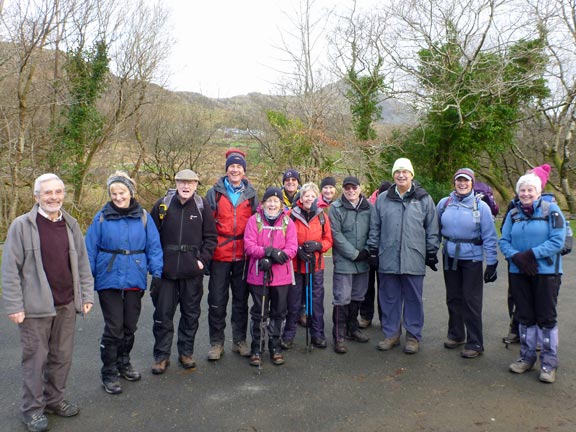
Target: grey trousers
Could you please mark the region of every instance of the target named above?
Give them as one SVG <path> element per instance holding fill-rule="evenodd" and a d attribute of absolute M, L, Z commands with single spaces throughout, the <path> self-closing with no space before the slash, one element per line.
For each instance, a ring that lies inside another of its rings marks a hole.
<path fill-rule="evenodd" d="M 22 360 L 23 392 L 21 410 L 24 415 L 31 415 L 37 412 L 43 412 L 45 406 L 55 406 L 63 400 L 66 383 L 72 360 L 76 315 L 74 301 L 67 305 L 56 307 L 56 316 L 41 318 L 27 318 L 19 325 L 22 350 Z"/>

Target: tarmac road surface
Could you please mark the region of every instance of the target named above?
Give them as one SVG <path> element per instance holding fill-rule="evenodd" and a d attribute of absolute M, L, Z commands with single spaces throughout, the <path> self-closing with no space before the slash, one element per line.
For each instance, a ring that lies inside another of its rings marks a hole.
<path fill-rule="evenodd" d="M 266 355 L 261 376 L 246 360 L 231 352 L 231 334 L 228 326 L 226 353 L 220 361 L 211 364 L 205 359 L 209 346 L 205 294 L 200 327 L 196 340 L 197 369 L 186 371 L 178 366 L 174 342 L 172 364 L 164 375 L 152 376 L 152 308 L 150 297 L 146 293 L 132 362 L 143 374 L 142 380 L 134 383 L 122 381 L 124 393 L 112 396 L 104 392 L 99 377 L 100 364 L 98 343 L 103 325 L 99 304 L 86 319 L 78 318 L 74 361 L 65 396 L 81 406 L 80 416 L 67 419 L 49 416 L 51 430 L 64 432 L 137 431 L 233 431 L 237 432 L 300 431 L 433 431 L 444 432 L 479 431 L 534 432 L 576 431 L 576 253 L 565 257 L 563 283 L 559 297 L 560 363 L 556 384 L 544 384 L 538 381 L 538 371 L 516 376 L 507 370 L 518 354 L 518 344 L 506 349 L 501 341 L 508 328 L 506 297 L 506 262 L 500 261 L 498 282 L 484 286 L 484 324 L 485 354 L 475 359 L 461 359 L 458 351 L 442 348 L 448 326 L 442 272 L 429 271 L 425 281 L 425 326 L 421 351 L 415 355 L 405 355 L 400 347 L 388 352 L 379 352 L 375 346 L 383 338 L 376 319 L 367 331 L 372 340 L 365 344 L 348 342 L 349 354 L 335 355 L 330 342 L 328 349 L 305 352 L 305 329 L 299 328 L 295 348 L 285 353 L 286 363 L 282 366 L 273 366 Z M 17 327 L 4 316 L 0 321 L 0 344 L 1 354 L 0 431 L 25 431 L 19 412 L 21 386 L 20 345 Z M 327 259 L 326 334 L 331 340 L 331 259 Z"/>

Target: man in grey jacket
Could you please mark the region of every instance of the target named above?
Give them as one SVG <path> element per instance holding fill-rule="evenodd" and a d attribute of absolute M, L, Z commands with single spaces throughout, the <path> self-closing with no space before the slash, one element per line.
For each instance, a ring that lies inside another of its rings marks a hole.
<path fill-rule="evenodd" d="M 369 338 L 359 329 L 357 318 L 360 304 L 364 299 L 368 284 L 369 266 L 368 262 L 369 254 L 366 244 L 368 238 L 371 217 L 374 211 L 373 207 L 362 194 L 359 180 L 355 176 L 345 177 L 342 184 L 343 190 L 342 196 L 329 207 L 329 214 L 333 239 L 333 260 L 334 264 L 333 281 L 333 324 L 334 352 L 341 354 L 348 352 L 344 342 L 345 338 L 359 342 L 368 342 Z"/>
<path fill-rule="evenodd" d="M 35 204 L 31 211 L 15 219 L 9 229 L 4 247 L 2 261 L 2 279 L 3 297 L 8 318 L 19 326 L 22 349 L 23 396 L 21 410 L 28 432 L 48 431 L 48 421 L 45 413 L 66 417 L 77 415 L 80 409 L 63 398 L 72 358 L 76 313 L 88 313 L 92 308 L 94 286 L 83 236 L 77 221 L 62 209 L 65 193 L 63 181 L 54 174 L 44 174 L 36 179 L 34 187 Z"/>
<path fill-rule="evenodd" d="M 405 353 L 414 354 L 418 352 L 424 320 L 423 305 L 423 281 L 427 266 L 437 272 L 437 252 L 439 245 L 439 229 L 435 205 L 429 194 L 414 181 L 414 171 L 410 160 L 401 157 L 394 164 L 392 171 L 394 183 L 387 191 L 378 196 L 375 206 L 376 217 L 372 218 L 368 243 L 371 258 L 377 261 L 380 283 L 379 288 L 382 316 L 382 328 L 385 339 L 378 344 L 378 349 L 385 351 L 399 345 L 403 322 L 406 332 Z"/>

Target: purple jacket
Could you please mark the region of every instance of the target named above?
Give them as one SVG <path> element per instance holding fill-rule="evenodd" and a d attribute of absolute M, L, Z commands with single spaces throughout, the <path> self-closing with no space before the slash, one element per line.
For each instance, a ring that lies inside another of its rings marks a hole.
<path fill-rule="evenodd" d="M 253 285 L 263 285 L 263 278 L 264 274 L 258 268 L 258 261 L 265 256 L 265 248 L 270 246 L 284 251 L 291 259 L 296 256 L 298 245 L 296 229 L 294 223 L 290 218 L 286 209 L 282 212 L 275 222 L 273 226 L 269 225 L 263 214 L 262 208 L 258 210 L 249 220 L 246 226 L 244 237 L 244 246 L 245 252 L 249 259 L 247 282 Z M 294 283 L 293 268 L 291 260 L 283 264 L 273 264 L 271 269 L 272 273 L 269 283 L 270 286 L 290 285 Z"/>

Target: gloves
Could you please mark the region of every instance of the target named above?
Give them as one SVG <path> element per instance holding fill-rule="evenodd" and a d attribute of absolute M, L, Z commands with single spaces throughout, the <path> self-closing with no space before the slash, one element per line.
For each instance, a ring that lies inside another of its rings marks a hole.
<path fill-rule="evenodd" d="M 307 253 L 313 253 L 317 251 L 321 251 L 322 247 L 322 243 L 315 241 L 305 241 L 302 246 Z"/>
<path fill-rule="evenodd" d="M 437 270 L 436 264 L 438 263 L 438 260 L 436 252 L 427 252 L 426 255 L 425 261 L 425 265 L 429 267 L 429 268 L 434 271 L 438 271 Z"/>
<path fill-rule="evenodd" d="M 153 277 L 151 282 L 150 285 L 150 295 L 153 296 L 157 295 L 158 291 L 160 290 L 162 281 L 161 278 L 155 277 Z"/>
<path fill-rule="evenodd" d="M 369 264 L 371 269 L 374 270 L 378 270 L 379 266 L 379 261 L 378 250 L 376 249 L 370 249 L 369 254 Z"/>
<path fill-rule="evenodd" d="M 535 276 L 538 272 L 538 265 L 534 254 L 531 248 L 529 250 L 515 254 L 511 258 L 513 262 L 518 268 L 529 276 Z"/>
<path fill-rule="evenodd" d="M 497 279 L 497 269 L 498 263 L 494 264 L 491 264 L 486 266 L 486 268 L 484 272 L 484 282 L 486 283 L 495 282 Z"/>
<path fill-rule="evenodd" d="M 273 263 L 282 264 L 286 263 L 290 258 L 289 257 L 285 252 L 279 249 L 273 248 L 269 256 L 269 257 Z"/>
<path fill-rule="evenodd" d="M 356 262 L 363 261 L 368 259 L 370 254 L 369 253 L 367 250 L 363 249 L 359 252 L 359 253 L 357 257 L 352 261 Z"/>
<path fill-rule="evenodd" d="M 315 254 L 306 252 L 304 248 L 299 246 L 297 255 L 300 260 L 306 262 L 310 262 L 314 260 L 314 255 Z"/>
<path fill-rule="evenodd" d="M 272 265 L 272 263 L 270 259 L 268 258 L 263 258 L 259 260 L 259 262 L 258 266 L 259 270 L 264 272 L 269 271 Z"/>

